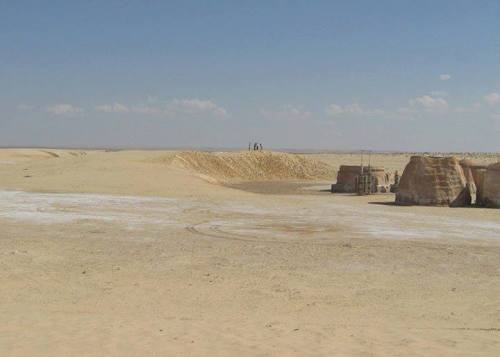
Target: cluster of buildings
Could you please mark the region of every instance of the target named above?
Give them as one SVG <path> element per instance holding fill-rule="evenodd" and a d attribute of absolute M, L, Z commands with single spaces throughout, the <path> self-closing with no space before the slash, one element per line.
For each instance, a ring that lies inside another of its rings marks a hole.
<path fill-rule="evenodd" d="M 332 192 L 356 193 L 361 195 L 375 193 L 396 192 L 396 198 L 395 203 L 399 205 L 425 205 L 459 207 L 472 206 L 495 207 L 500 208 L 500 162 L 488 165 L 483 165 L 467 160 L 460 160 L 455 157 L 442 157 L 412 156 L 401 177 L 397 173 L 393 174 L 386 173 L 383 167 L 359 166 L 352 166 L 342 165 L 338 172 L 337 183 L 332 186 Z"/>

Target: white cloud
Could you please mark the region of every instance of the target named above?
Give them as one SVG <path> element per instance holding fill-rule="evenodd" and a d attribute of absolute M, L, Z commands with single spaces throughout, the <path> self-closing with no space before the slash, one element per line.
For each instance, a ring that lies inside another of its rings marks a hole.
<path fill-rule="evenodd" d="M 63 104 L 58 104 L 46 107 L 45 111 L 53 115 L 58 116 L 74 116 L 83 113 L 83 108 L 77 107 L 70 104 L 69 104 L 61 103 Z"/>
<path fill-rule="evenodd" d="M 283 120 L 304 120 L 308 119 L 312 116 L 311 112 L 302 110 L 304 109 L 291 106 L 287 106 L 282 109 L 278 110 L 271 110 L 261 109 L 260 114 L 264 117 L 268 119 Z"/>
<path fill-rule="evenodd" d="M 344 113 L 344 110 L 342 106 L 335 104 L 331 104 L 327 107 L 326 112 L 327 114 L 331 116 L 335 116 Z"/>
<path fill-rule="evenodd" d="M 120 103 L 107 104 L 96 106 L 94 109 L 99 112 L 104 113 L 118 113 L 125 114 L 130 113 L 148 116 L 157 116 L 169 118 L 176 118 L 182 116 L 210 116 L 219 118 L 223 118 L 228 115 L 226 109 L 216 104 L 211 100 L 191 99 L 176 99 L 169 101 L 161 101 L 156 98 L 148 97 L 147 100 L 147 104 L 135 105 L 128 106 Z"/>
<path fill-rule="evenodd" d="M 225 108 L 219 106 L 210 100 L 190 99 L 175 99 L 174 101 L 168 104 L 166 109 L 167 113 L 175 114 L 180 112 L 182 113 L 194 115 L 212 115 L 216 117 L 222 118 L 227 116 L 227 112 Z"/>
<path fill-rule="evenodd" d="M 436 110 L 443 110 L 448 108 L 448 104 L 446 100 L 442 98 L 438 97 L 434 97 L 429 95 L 424 95 L 410 100 L 409 102 L 411 106 L 416 108 L 420 108 L 431 111 Z"/>
<path fill-rule="evenodd" d="M 354 104 L 350 104 L 343 107 L 343 111 L 346 113 L 353 114 L 361 114 L 364 112 L 360 105 L 356 103 L 352 103 Z"/>
<path fill-rule="evenodd" d="M 492 92 L 484 96 L 484 101 L 491 106 L 493 106 L 499 103 L 500 101 L 500 94 L 496 92 Z"/>
<path fill-rule="evenodd" d="M 440 76 L 439 74 L 439 79 L 442 81 L 447 81 L 451 79 L 451 75 L 447 74 L 441 74 Z"/>
<path fill-rule="evenodd" d="M 126 106 L 122 104 L 118 103 L 114 102 L 116 103 L 96 106 L 95 109 L 97 112 L 112 113 L 122 113 L 122 114 L 131 112 L 130 111 L 130 109 Z"/>
<path fill-rule="evenodd" d="M 150 106 L 135 106 L 131 107 L 131 112 L 141 115 L 158 116 L 164 115 L 165 114 L 163 108 L 161 108 Z"/>
<path fill-rule="evenodd" d="M 332 116 L 337 116 L 346 114 L 355 115 L 380 115 L 384 114 L 384 111 L 377 109 L 371 109 L 369 110 L 362 107 L 357 103 L 347 105 L 343 106 L 336 104 L 331 104 L 327 107 L 326 111 L 327 115 Z"/>

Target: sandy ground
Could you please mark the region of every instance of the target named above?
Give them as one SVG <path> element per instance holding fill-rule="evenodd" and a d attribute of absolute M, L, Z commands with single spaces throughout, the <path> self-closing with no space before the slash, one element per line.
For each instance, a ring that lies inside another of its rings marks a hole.
<path fill-rule="evenodd" d="M 327 356 L 336 355 L 497 356 L 500 349 L 500 217 L 499 210 L 455 208 L 393 207 L 393 194 L 362 197 L 329 194 L 327 181 L 245 182 L 222 182 L 172 164 L 176 152 L 32 150 L 0 150 L 0 356 L 128 356 L 159 355 L 226 356 L 242 355 Z M 373 163 L 402 171 L 408 155 L 372 155 Z M 316 154 L 310 156 L 334 167 L 359 160 L 355 155 Z"/>

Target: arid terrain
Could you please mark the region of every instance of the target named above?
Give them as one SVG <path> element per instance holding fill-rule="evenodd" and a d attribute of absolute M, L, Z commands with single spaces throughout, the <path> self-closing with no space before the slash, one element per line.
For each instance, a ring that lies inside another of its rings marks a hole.
<path fill-rule="evenodd" d="M 498 356 L 500 348 L 500 210 L 476 208 L 394 207 L 393 193 L 361 197 L 327 192 L 340 164 L 359 164 L 359 154 L 295 154 L 256 152 L 205 153 L 207 152 L 1 149 L 0 162 L 0 356 L 226 356 L 243 355 L 322 356 L 343 355 L 366 356 Z M 401 173 L 411 154 L 372 154 L 371 163 Z M 483 162 L 499 161 L 496 155 L 463 154 Z"/>

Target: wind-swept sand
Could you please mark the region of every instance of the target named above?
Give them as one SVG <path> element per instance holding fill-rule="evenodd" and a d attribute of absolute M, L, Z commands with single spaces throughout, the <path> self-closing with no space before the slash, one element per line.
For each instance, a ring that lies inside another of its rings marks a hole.
<path fill-rule="evenodd" d="M 500 220 L 499 210 L 457 208 L 399 207 L 391 205 L 393 194 L 362 197 L 324 193 L 338 165 L 358 163 L 359 155 L 314 154 L 303 157 L 277 153 L 189 153 L 150 151 L 89 151 L 0 149 L 0 356 L 16 356 L 265 355 L 423 355 L 497 356 L 500 349 Z M 410 155 L 373 155 L 371 161 L 390 170 L 402 170 Z M 481 158 L 488 162 L 497 159 L 493 156 Z"/>

